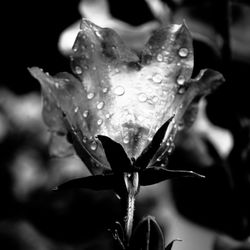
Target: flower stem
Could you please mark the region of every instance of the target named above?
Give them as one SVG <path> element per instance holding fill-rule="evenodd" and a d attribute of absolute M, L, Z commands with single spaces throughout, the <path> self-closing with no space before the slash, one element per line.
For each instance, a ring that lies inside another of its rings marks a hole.
<path fill-rule="evenodd" d="M 128 194 L 127 207 L 127 213 L 125 219 L 125 230 L 128 242 L 132 234 L 133 223 L 134 215 L 135 196 L 134 194 Z"/>
<path fill-rule="evenodd" d="M 127 191 L 127 201 L 126 199 L 127 206 L 126 204 L 127 207 L 125 219 L 125 229 L 127 241 L 128 243 L 132 234 L 133 224 L 134 215 L 135 205 L 135 197 L 136 195 L 139 191 L 139 177 L 138 172 L 126 173 L 128 172 L 124 173 L 124 179 Z"/>

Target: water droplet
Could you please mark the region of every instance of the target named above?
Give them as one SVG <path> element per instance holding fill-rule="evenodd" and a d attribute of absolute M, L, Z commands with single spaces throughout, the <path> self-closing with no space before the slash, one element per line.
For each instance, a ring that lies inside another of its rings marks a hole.
<path fill-rule="evenodd" d="M 75 107 L 74 112 L 77 113 L 79 109 L 79 107 Z"/>
<path fill-rule="evenodd" d="M 138 100 L 141 102 L 145 102 L 147 100 L 147 96 L 143 93 L 140 93 L 138 97 Z"/>
<path fill-rule="evenodd" d="M 179 131 L 183 130 L 185 126 L 183 122 L 182 122 L 178 124 L 178 129 Z"/>
<path fill-rule="evenodd" d="M 80 66 L 76 66 L 75 69 L 76 74 L 82 74 L 82 68 Z"/>
<path fill-rule="evenodd" d="M 123 95 L 125 93 L 125 89 L 121 86 L 117 86 L 114 90 L 114 93 L 119 96 Z"/>
<path fill-rule="evenodd" d="M 151 137 L 150 135 L 147 139 L 149 140 L 147 141 L 152 141 L 153 139 L 152 135 Z"/>
<path fill-rule="evenodd" d="M 180 57 L 187 57 L 188 53 L 188 49 L 186 48 L 180 48 L 179 52 L 178 52 Z"/>
<path fill-rule="evenodd" d="M 170 154 L 174 151 L 175 147 L 174 143 L 173 142 L 167 150 L 168 154 Z"/>
<path fill-rule="evenodd" d="M 96 67 L 94 65 L 92 69 L 93 69 L 94 72 L 96 69 Z"/>
<path fill-rule="evenodd" d="M 92 44 L 89 46 L 93 49 L 94 48 L 94 44 Z"/>
<path fill-rule="evenodd" d="M 55 84 L 56 89 L 57 88 L 59 88 L 59 83 L 57 81 Z"/>
<path fill-rule="evenodd" d="M 111 117 L 111 114 L 108 113 L 104 116 L 108 119 Z"/>
<path fill-rule="evenodd" d="M 182 88 L 179 88 L 178 92 L 179 94 L 183 94 L 185 92 L 185 88 L 184 87 L 180 87 Z"/>
<path fill-rule="evenodd" d="M 177 83 L 180 85 L 183 85 L 185 82 L 185 77 L 183 75 L 179 75 L 177 79 Z"/>
<path fill-rule="evenodd" d="M 73 48 L 73 52 L 77 52 L 78 49 L 77 46 L 74 46 Z"/>
<path fill-rule="evenodd" d="M 86 143 L 87 141 L 87 137 L 85 136 L 84 135 L 82 139 L 83 143 Z"/>
<path fill-rule="evenodd" d="M 165 46 L 162 46 L 161 49 L 164 50 L 165 50 Z"/>
<path fill-rule="evenodd" d="M 102 119 L 98 119 L 97 124 L 99 127 L 103 122 L 103 120 Z"/>
<path fill-rule="evenodd" d="M 101 110 L 104 106 L 104 102 L 102 101 L 96 104 L 98 105 L 97 106 L 96 105 L 97 109 Z"/>
<path fill-rule="evenodd" d="M 162 79 L 162 77 L 159 73 L 155 73 L 152 78 L 152 80 L 156 83 L 161 83 Z"/>
<path fill-rule="evenodd" d="M 95 33 L 95 34 L 98 38 L 102 39 L 102 36 L 100 32 L 96 30 Z"/>
<path fill-rule="evenodd" d="M 87 94 L 87 99 L 89 99 L 89 100 L 94 98 L 94 93 L 91 92 Z"/>
<path fill-rule="evenodd" d="M 117 67 L 115 70 L 116 73 L 119 73 L 119 69 Z"/>
<path fill-rule="evenodd" d="M 157 96 L 154 96 L 152 99 L 154 103 L 157 103 L 159 99 Z"/>
<path fill-rule="evenodd" d="M 90 145 L 91 150 L 93 150 L 93 151 L 97 149 L 97 145 L 96 141 L 93 140 Z"/>
<path fill-rule="evenodd" d="M 158 54 L 157 57 L 157 61 L 162 62 L 163 61 L 163 57 L 162 54 Z"/>
<path fill-rule="evenodd" d="M 102 90 L 103 93 L 107 93 L 108 92 L 108 88 L 106 87 L 105 86 Z"/>
<path fill-rule="evenodd" d="M 83 113 L 83 117 L 86 118 L 88 117 L 89 111 L 87 110 L 86 109 Z"/>
<path fill-rule="evenodd" d="M 129 142 L 129 136 L 127 135 L 123 138 L 123 142 L 126 144 L 130 143 Z"/>

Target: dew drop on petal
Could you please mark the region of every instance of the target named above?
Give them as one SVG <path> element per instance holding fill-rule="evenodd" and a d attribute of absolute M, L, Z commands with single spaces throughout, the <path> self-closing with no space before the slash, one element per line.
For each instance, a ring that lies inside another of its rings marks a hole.
<path fill-rule="evenodd" d="M 186 48 L 180 48 L 178 54 L 179 52 L 179 56 L 182 57 L 187 57 L 188 53 L 188 49 Z"/>
<path fill-rule="evenodd" d="M 86 109 L 83 113 L 83 117 L 86 118 L 88 117 L 89 111 L 87 110 Z"/>
<path fill-rule="evenodd" d="M 179 131 L 183 130 L 185 126 L 183 122 L 178 124 L 178 129 Z"/>
<path fill-rule="evenodd" d="M 183 94 L 185 92 L 185 88 L 184 87 L 180 87 L 182 88 L 179 88 L 178 92 L 179 94 Z"/>
<path fill-rule="evenodd" d="M 96 69 L 96 67 L 94 65 L 92 69 L 93 69 L 94 72 Z"/>
<path fill-rule="evenodd" d="M 100 126 L 103 122 L 103 120 L 102 119 L 98 119 L 97 121 L 97 125 Z"/>
<path fill-rule="evenodd" d="M 185 82 L 185 77 L 183 75 L 179 75 L 177 79 L 177 83 L 180 85 L 183 85 Z"/>
<path fill-rule="evenodd" d="M 152 99 L 154 103 L 157 103 L 159 99 L 157 96 L 154 96 Z"/>
<path fill-rule="evenodd" d="M 87 99 L 89 99 L 89 100 L 94 98 L 94 93 L 91 92 L 87 94 Z"/>
<path fill-rule="evenodd" d="M 167 150 L 168 154 L 170 154 L 174 151 L 175 147 L 174 143 L 171 143 L 171 144 Z"/>
<path fill-rule="evenodd" d="M 158 54 L 157 57 L 157 61 L 162 62 L 163 60 L 163 55 L 162 54 Z"/>
<path fill-rule="evenodd" d="M 56 89 L 57 88 L 59 88 L 59 83 L 57 81 L 55 84 Z"/>
<path fill-rule="evenodd" d="M 106 87 L 105 86 L 102 90 L 103 93 L 107 93 L 108 92 L 108 88 Z"/>
<path fill-rule="evenodd" d="M 83 143 L 86 143 L 87 141 L 87 137 L 85 136 L 84 135 L 82 139 Z"/>
<path fill-rule="evenodd" d="M 129 142 L 129 136 L 126 136 L 123 138 L 123 142 L 126 144 L 130 143 Z"/>
<path fill-rule="evenodd" d="M 114 93 L 119 96 L 123 95 L 125 93 L 125 89 L 121 86 L 117 86 L 114 90 Z"/>
<path fill-rule="evenodd" d="M 144 93 L 140 93 L 138 96 L 138 100 L 141 102 L 145 102 L 147 99 L 147 97 Z"/>
<path fill-rule="evenodd" d="M 97 149 L 97 145 L 96 141 L 93 140 L 90 144 L 91 151 L 92 149 L 93 151 Z"/>
<path fill-rule="evenodd" d="M 155 73 L 152 78 L 152 80 L 156 83 L 161 83 L 162 79 L 162 77 L 159 73 Z"/>
<path fill-rule="evenodd" d="M 99 110 L 103 109 L 104 105 L 104 102 L 102 101 L 96 104 L 98 105 L 96 106 L 98 110 L 99 108 Z"/>
<path fill-rule="evenodd" d="M 82 68 L 80 66 L 76 66 L 75 69 L 76 74 L 82 74 Z"/>
<path fill-rule="evenodd" d="M 79 109 L 79 107 L 75 107 L 74 112 L 77 113 Z"/>
<path fill-rule="evenodd" d="M 108 113 L 104 116 L 108 119 L 111 117 L 111 114 Z"/>

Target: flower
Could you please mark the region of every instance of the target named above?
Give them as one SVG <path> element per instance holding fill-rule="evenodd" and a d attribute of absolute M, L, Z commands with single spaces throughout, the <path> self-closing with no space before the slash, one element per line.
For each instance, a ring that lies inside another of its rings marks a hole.
<path fill-rule="evenodd" d="M 44 120 L 56 141 L 67 149 L 70 145 L 65 141 L 66 136 L 69 142 L 73 143 L 75 150 L 92 174 L 99 175 L 111 173 L 111 169 L 115 172 L 130 172 L 139 171 L 150 177 L 151 167 L 157 166 L 158 176 L 162 181 L 162 168 L 173 148 L 174 137 L 179 128 L 186 124 L 191 123 L 195 116 L 197 104 L 201 97 L 207 95 L 224 81 L 223 75 L 210 69 L 202 70 L 195 79 L 191 79 L 193 64 L 193 56 L 192 39 L 186 24 L 165 26 L 153 34 L 139 56 L 127 47 L 113 30 L 106 28 L 101 28 L 86 19 L 83 19 L 73 49 L 71 63 L 74 75 L 65 72 L 52 76 L 37 67 L 29 69 L 32 75 L 41 82 L 43 98 L 43 114 Z M 145 185 L 156 183 L 151 181 L 146 180 Z"/>

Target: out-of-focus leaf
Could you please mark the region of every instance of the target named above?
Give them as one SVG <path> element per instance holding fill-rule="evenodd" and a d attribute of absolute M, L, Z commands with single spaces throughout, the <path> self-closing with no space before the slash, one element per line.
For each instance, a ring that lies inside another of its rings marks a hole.
<path fill-rule="evenodd" d="M 132 250 L 139 250 L 137 249 L 146 250 L 163 250 L 164 248 L 164 238 L 163 233 L 160 227 L 154 218 L 150 216 L 148 216 L 143 219 L 139 223 L 136 227 L 130 241 L 129 249 Z"/>

